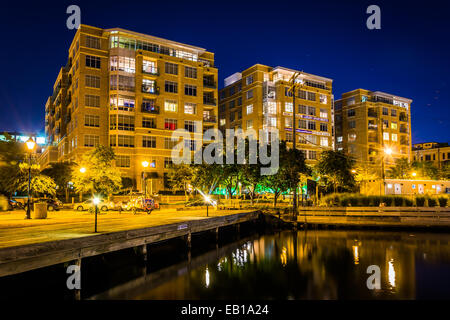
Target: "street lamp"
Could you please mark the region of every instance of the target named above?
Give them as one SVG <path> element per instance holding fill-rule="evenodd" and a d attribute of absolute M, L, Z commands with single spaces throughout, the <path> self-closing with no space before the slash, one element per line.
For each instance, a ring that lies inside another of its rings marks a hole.
<path fill-rule="evenodd" d="M 30 196 L 31 176 L 31 159 L 32 153 L 35 148 L 36 144 L 34 140 L 33 140 L 31 136 L 25 143 L 29 152 L 29 157 L 28 180 L 28 184 L 27 197 L 28 195 L 27 204 L 27 210 L 25 219 L 31 219 L 30 210 Z"/>
<path fill-rule="evenodd" d="M 144 161 L 143 160 L 142 165 L 144 169 L 142 173 L 142 178 L 144 186 L 145 193 L 144 194 L 146 199 L 147 197 L 147 186 L 145 176 L 145 167 L 146 169 L 149 165 L 149 162 L 148 161 Z"/>
<path fill-rule="evenodd" d="M 417 176 L 417 173 L 416 172 L 412 172 L 412 176 L 415 177 Z"/>
<path fill-rule="evenodd" d="M 99 202 L 100 204 L 100 199 L 98 197 L 94 197 L 93 199 L 93 203 L 95 206 L 95 228 L 94 232 L 97 233 L 97 222 L 98 206 Z"/>
<path fill-rule="evenodd" d="M 79 171 L 81 172 L 79 173 L 85 173 L 86 172 L 86 168 L 85 167 L 81 167 Z"/>
<path fill-rule="evenodd" d="M 353 169 L 350 171 L 354 174 L 357 172 L 355 171 L 357 170 Z"/>

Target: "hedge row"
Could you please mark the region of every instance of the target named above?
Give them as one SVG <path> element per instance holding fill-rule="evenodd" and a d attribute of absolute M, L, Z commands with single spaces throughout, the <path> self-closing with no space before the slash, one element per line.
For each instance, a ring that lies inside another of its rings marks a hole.
<path fill-rule="evenodd" d="M 322 199 L 322 204 L 330 207 L 333 206 L 340 206 L 345 207 L 349 206 L 356 207 L 360 207 L 379 206 L 382 202 L 385 206 L 406 207 L 410 207 L 414 206 L 421 207 L 437 207 L 435 206 L 445 207 L 449 204 L 449 200 L 448 196 L 436 196 L 438 197 L 422 196 L 411 197 L 405 196 L 369 196 L 350 194 L 333 194 L 327 196 Z"/>

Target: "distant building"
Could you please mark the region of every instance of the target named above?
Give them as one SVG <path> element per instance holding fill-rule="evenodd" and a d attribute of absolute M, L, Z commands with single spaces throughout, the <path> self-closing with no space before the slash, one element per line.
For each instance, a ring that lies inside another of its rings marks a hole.
<path fill-rule="evenodd" d="M 335 127 L 336 149 L 346 152 L 354 158 L 358 164 L 367 164 L 381 168 L 381 160 L 387 166 L 392 166 L 398 158 L 405 157 L 411 160 L 411 104 L 413 100 L 377 91 L 372 91 L 361 89 L 357 89 L 343 94 L 341 99 L 335 101 Z M 387 149 L 390 154 L 384 154 Z"/>
<path fill-rule="evenodd" d="M 258 135 L 260 129 L 271 127 L 279 130 L 280 140 L 286 141 L 288 147 L 292 147 L 293 137 L 293 126 L 296 131 L 296 148 L 303 151 L 307 163 L 314 163 L 318 158 L 322 150 L 333 150 L 333 122 L 334 118 L 333 111 L 332 79 L 282 67 L 272 67 L 260 64 L 256 64 L 225 79 L 224 88 L 219 91 L 219 128 L 223 131 L 227 129 L 254 129 Z M 293 93 L 288 90 L 290 86 L 290 79 L 295 73 L 299 73 L 295 105 L 293 107 Z M 294 108 L 296 116 L 294 125 L 292 120 Z"/>
<path fill-rule="evenodd" d="M 442 166 L 450 161 L 450 147 L 448 143 L 426 142 L 428 143 L 424 143 L 414 144 L 412 148 L 414 161 L 421 162 L 432 162 L 437 168 L 442 168 Z"/>
<path fill-rule="evenodd" d="M 31 137 L 32 137 L 34 141 L 35 141 L 37 146 L 36 151 L 36 153 L 40 153 L 44 151 L 46 147 L 46 138 L 44 135 L 40 135 L 35 133 L 17 132 L 5 131 L 0 131 L 0 141 L 4 141 L 6 140 L 6 136 L 5 134 L 9 135 L 12 139 L 19 142 L 24 143 Z"/>

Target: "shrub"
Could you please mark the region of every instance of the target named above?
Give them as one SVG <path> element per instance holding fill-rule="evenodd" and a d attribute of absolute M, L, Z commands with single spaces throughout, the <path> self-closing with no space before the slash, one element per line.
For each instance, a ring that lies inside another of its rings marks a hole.
<path fill-rule="evenodd" d="M 377 196 L 372 196 L 369 198 L 371 198 L 373 206 L 379 206 L 381 202 L 381 197 Z"/>
<path fill-rule="evenodd" d="M 350 203 L 352 207 L 354 207 L 358 206 L 358 201 L 359 203 L 358 199 L 359 200 L 357 196 L 352 196 L 354 197 L 350 197 L 348 198 Z"/>
<path fill-rule="evenodd" d="M 435 207 L 437 204 L 436 198 L 429 198 L 427 199 L 428 201 L 428 206 L 431 207 Z"/>
<path fill-rule="evenodd" d="M 426 201 L 425 197 L 416 197 L 416 205 L 417 207 L 421 207 L 425 206 L 425 199 Z"/>
<path fill-rule="evenodd" d="M 448 198 L 444 197 L 440 197 L 438 198 L 439 206 L 442 207 L 446 207 L 448 200 Z"/>
<path fill-rule="evenodd" d="M 349 198 L 344 196 L 340 198 L 340 206 L 345 207 L 347 207 L 349 203 Z"/>
<path fill-rule="evenodd" d="M 370 199 L 371 201 L 370 197 L 364 196 L 361 198 L 361 202 L 363 206 L 369 206 L 370 204 Z"/>
<path fill-rule="evenodd" d="M 413 206 L 413 201 L 410 199 L 408 198 L 403 199 L 405 200 L 405 206 L 409 207 Z"/>
<path fill-rule="evenodd" d="M 403 205 L 403 197 L 394 197 L 394 205 L 398 207 Z"/>
<path fill-rule="evenodd" d="M 393 198 L 392 200 L 392 197 L 387 196 L 383 196 L 385 197 L 382 197 L 382 201 L 384 202 L 386 206 L 391 206 Z"/>

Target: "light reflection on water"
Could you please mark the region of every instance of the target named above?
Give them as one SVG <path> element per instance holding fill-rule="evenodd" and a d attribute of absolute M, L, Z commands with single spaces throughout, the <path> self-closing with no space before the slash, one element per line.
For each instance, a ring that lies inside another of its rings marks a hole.
<path fill-rule="evenodd" d="M 364 231 L 338 231 L 317 230 L 293 232 L 287 231 L 243 240 L 225 246 L 215 253 L 211 252 L 193 258 L 190 264 L 186 261 L 163 270 L 148 274 L 142 278 L 99 294 L 94 298 L 137 299 L 374 299 L 450 298 L 450 234 Z M 370 275 L 366 271 L 370 265 L 378 265 L 381 271 L 381 290 L 369 290 L 366 286 L 367 279 Z M 181 273 L 176 271 L 182 269 L 188 272 Z"/>

